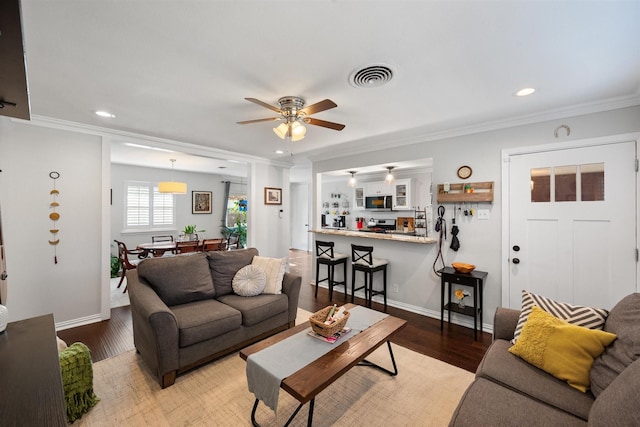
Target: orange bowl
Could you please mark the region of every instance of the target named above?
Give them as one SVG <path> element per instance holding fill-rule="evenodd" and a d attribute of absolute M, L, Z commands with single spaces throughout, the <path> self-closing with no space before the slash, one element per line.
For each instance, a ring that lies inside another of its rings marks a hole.
<path fill-rule="evenodd" d="M 468 273 L 472 272 L 475 268 L 475 265 L 464 263 L 454 262 L 456 263 L 452 263 L 452 267 L 454 268 L 456 272 L 461 273 Z"/>

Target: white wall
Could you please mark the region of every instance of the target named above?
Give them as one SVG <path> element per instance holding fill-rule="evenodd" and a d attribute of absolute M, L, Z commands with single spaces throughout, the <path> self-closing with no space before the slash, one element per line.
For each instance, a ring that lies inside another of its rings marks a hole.
<path fill-rule="evenodd" d="M 222 221 L 222 205 L 225 206 L 223 177 L 215 174 L 193 173 L 181 171 L 174 171 L 172 177 L 169 170 L 117 164 L 111 164 L 111 173 L 112 202 L 111 209 L 111 243 L 115 239 L 124 241 L 128 248 L 134 248 L 137 243 L 151 242 L 151 235 L 161 235 L 170 234 L 177 238 L 186 225 L 196 225 L 198 230 L 202 229 L 206 231 L 198 233 L 199 238 L 214 238 L 222 236 L 220 232 Z M 187 182 L 187 195 L 175 195 L 176 209 L 176 228 L 161 232 L 149 232 L 121 233 L 125 230 L 124 222 L 125 186 L 127 181 L 134 180 L 152 182 L 171 180 Z M 212 214 L 192 214 L 192 191 L 212 191 Z M 112 252 L 117 253 L 117 248 L 113 247 Z"/>
<path fill-rule="evenodd" d="M 52 312 L 57 324 L 76 319 L 97 319 L 101 310 L 101 284 L 109 261 L 101 260 L 102 246 L 102 142 L 100 137 L 60 130 L 54 130 L 0 117 L 0 202 L 2 206 L 2 223 L 7 257 L 9 321 L 15 321 Z M 57 248 L 58 263 L 54 265 L 54 247 L 50 245 L 52 222 L 49 218 L 53 180 L 48 176 L 51 171 L 59 171 L 60 177 L 56 182 L 56 188 L 60 191 L 58 212 L 62 215 L 56 225 L 60 242 Z"/>
<path fill-rule="evenodd" d="M 455 174 L 460 165 L 470 165 L 474 170 L 469 182 L 495 181 L 494 203 L 486 206 L 490 212 L 490 220 L 467 219 L 459 223 L 461 248 L 457 253 L 449 249 L 450 237 L 443 246 L 444 259 L 447 265 L 457 261 L 475 264 L 478 270 L 489 272 L 485 285 L 484 302 L 485 306 L 484 323 L 491 324 L 494 311 L 501 303 L 501 271 L 503 259 L 501 252 L 501 151 L 507 148 L 520 147 L 634 132 L 640 131 L 640 107 L 631 107 L 617 110 L 525 125 L 438 140 L 430 140 L 410 145 L 395 147 L 392 138 L 388 143 L 389 149 L 313 161 L 313 175 L 315 181 L 318 173 L 336 170 L 350 170 L 369 165 L 384 164 L 418 158 L 433 158 L 433 173 L 434 193 L 436 184 L 446 182 L 462 182 Z M 421 261 L 411 269 L 393 269 L 395 277 L 390 280 L 410 287 L 413 291 L 398 295 L 389 294 L 406 308 L 440 317 L 440 281 L 431 269 L 436 253 L 436 245 L 426 248 L 421 245 L 406 244 L 404 251 L 420 251 Z M 554 136 L 554 131 L 560 124 L 566 124 L 572 129 L 569 138 L 562 132 L 558 140 Z M 320 212 L 317 181 L 315 182 L 314 212 Z M 447 205 L 447 224 L 449 228 L 452 205 Z M 319 227 L 319 214 L 314 220 L 314 227 Z M 414 301 L 425 301 L 415 306 Z M 433 210 L 439 205 L 434 201 Z M 384 253 L 376 254 L 384 259 Z"/>
<path fill-rule="evenodd" d="M 289 169 L 264 163 L 253 162 L 251 166 L 250 183 L 250 202 L 248 212 L 248 246 L 258 248 L 261 256 L 274 257 L 288 257 L 288 252 L 291 239 L 290 225 L 291 221 L 291 203 L 289 179 Z M 264 191 L 265 187 L 282 188 L 282 205 L 264 205 Z"/>
<path fill-rule="evenodd" d="M 149 168 L 134 168 L 116 165 L 112 173 L 109 155 L 109 135 L 102 136 L 92 135 L 92 131 L 75 125 L 51 127 L 0 117 L 0 187 L 3 233 L 7 259 L 9 322 L 53 312 L 57 328 L 62 329 L 109 318 L 109 256 L 113 239 L 118 235 L 133 246 L 142 235 L 119 235 L 122 228 L 122 215 L 114 212 L 123 210 L 110 204 L 110 188 L 113 188 L 113 204 L 123 203 L 122 182 L 129 177 L 139 180 L 141 171 L 151 180 L 166 180 L 168 171 Z M 288 168 L 252 160 L 249 174 L 257 179 L 249 188 L 249 222 L 259 228 L 249 231 L 249 244 L 257 247 L 264 256 L 286 257 L 290 238 L 289 223 L 289 185 Z M 224 194 L 220 176 L 175 171 L 174 177 L 189 183 L 189 193 L 178 197 L 178 225 L 194 224 L 208 231 L 203 234 L 208 238 L 219 235 L 221 210 L 216 209 Z M 58 264 L 53 264 L 53 247 L 49 245 L 51 221 L 48 217 L 52 185 L 49 173 L 54 170 L 62 174 L 56 185 L 61 193 L 59 200 L 61 218 L 57 225 L 59 229 Z M 191 214 L 191 190 L 213 191 L 213 214 Z M 263 200 L 264 186 L 283 188 L 283 206 L 265 206 Z"/>

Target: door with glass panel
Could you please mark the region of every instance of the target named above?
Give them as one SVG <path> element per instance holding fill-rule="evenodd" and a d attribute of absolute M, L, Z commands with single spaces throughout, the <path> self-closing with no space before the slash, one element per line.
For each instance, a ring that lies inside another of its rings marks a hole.
<path fill-rule="evenodd" d="M 624 296 L 636 291 L 636 193 L 636 142 L 632 141 L 610 144 L 509 156 L 509 272 L 508 295 L 510 307 L 520 308 L 521 290 L 525 289 L 563 302 L 609 308 Z"/>

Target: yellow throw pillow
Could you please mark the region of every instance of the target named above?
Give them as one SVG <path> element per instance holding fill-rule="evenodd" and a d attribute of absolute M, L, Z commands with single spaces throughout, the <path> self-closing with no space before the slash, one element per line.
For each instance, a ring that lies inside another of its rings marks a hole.
<path fill-rule="evenodd" d="M 587 390 L 590 384 L 589 373 L 594 360 L 604 351 L 605 347 L 612 343 L 616 338 L 615 334 L 573 325 L 555 317 L 536 306 L 534 306 L 515 345 L 509 348 L 509 352 L 520 357 L 529 363 L 562 380 L 567 381 L 569 385 L 583 392 Z"/>

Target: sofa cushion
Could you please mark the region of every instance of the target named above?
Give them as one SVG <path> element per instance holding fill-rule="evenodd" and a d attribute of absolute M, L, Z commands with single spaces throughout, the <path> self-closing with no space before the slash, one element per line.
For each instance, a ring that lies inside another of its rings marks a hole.
<path fill-rule="evenodd" d="M 483 378 L 477 378 L 466 391 L 452 416 L 449 426 L 461 427 L 496 426 L 558 426 L 569 427 L 586 425 L 586 421 L 573 415 L 505 387 L 499 385 Z"/>
<path fill-rule="evenodd" d="M 485 378 L 504 386 L 515 390 L 534 399 L 541 401 L 586 420 L 594 399 L 590 392 L 583 393 L 569 386 L 564 382 L 537 368 L 520 358 L 508 352 L 511 345 L 508 340 L 495 340 L 487 351 L 480 364 L 476 373 L 476 377 Z"/>
<path fill-rule="evenodd" d="M 263 292 L 267 294 L 280 294 L 282 291 L 282 282 L 286 267 L 286 258 L 272 258 L 255 256 L 252 261 L 252 265 L 255 265 L 261 268 L 265 271 L 266 279 L 266 284 Z"/>
<path fill-rule="evenodd" d="M 590 374 L 592 391 L 596 397 L 623 371 L 632 363 L 640 357 L 640 293 L 634 293 L 625 297 L 615 305 L 606 321 L 604 330 L 616 334 L 618 338 L 595 360 Z"/>
<path fill-rule="evenodd" d="M 207 252 L 207 256 L 208 260 L 216 296 L 231 294 L 233 293 L 232 284 L 232 280 L 238 270 L 247 265 L 251 264 L 253 257 L 258 255 L 258 250 L 254 248 L 227 251 L 213 251 Z"/>
<path fill-rule="evenodd" d="M 606 389 L 600 393 L 593 405 L 589 415 L 589 425 L 596 426 L 636 426 L 640 421 L 640 408 L 638 405 L 638 396 L 640 396 L 640 358 L 630 365 L 608 385 Z"/>
<path fill-rule="evenodd" d="M 288 298 L 286 294 L 275 295 L 271 294 L 263 294 L 250 298 L 243 297 L 232 294 L 217 297 L 220 302 L 234 308 L 242 313 L 242 326 L 251 326 L 284 312 L 288 312 Z M 273 325 L 275 327 L 281 325 Z"/>
<path fill-rule="evenodd" d="M 179 332 L 179 347 L 183 348 L 224 334 L 240 327 L 242 322 L 242 316 L 239 311 L 214 299 L 212 299 L 173 306 L 171 309 L 177 319 Z"/>
<path fill-rule="evenodd" d="M 188 256 L 182 256 L 151 258 L 143 260 L 137 267 L 139 277 L 145 279 L 166 305 L 171 306 L 207 299 L 215 297 L 213 282 L 205 254 L 198 253 Z"/>
<path fill-rule="evenodd" d="M 606 318 L 608 314 L 608 310 L 558 302 L 548 298 L 522 290 L 522 306 L 520 315 L 512 343 L 515 344 L 530 313 L 533 306 L 537 306 L 556 317 L 578 326 L 586 327 L 590 329 L 603 329 Z"/>
<path fill-rule="evenodd" d="M 250 264 L 240 269 L 235 275 L 232 281 L 232 287 L 235 294 L 246 297 L 250 297 L 258 295 L 264 290 L 266 282 L 266 276 L 263 269 L 255 265 Z"/>
<path fill-rule="evenodd" d="M 589 374 L 594 359 L 604 351 L 605 347 L 615 340 L 616 335 L 605 331 L 595 330 L 573 325 L 555 317 L 535 305 L 524 326 L 520 337 L 514 346 L 508 351 L 522 358 L 528 362 L 560 379 L 566 380 L 569 385 L 585 393 L 590 384 Z"/>

